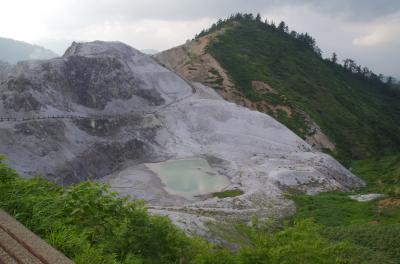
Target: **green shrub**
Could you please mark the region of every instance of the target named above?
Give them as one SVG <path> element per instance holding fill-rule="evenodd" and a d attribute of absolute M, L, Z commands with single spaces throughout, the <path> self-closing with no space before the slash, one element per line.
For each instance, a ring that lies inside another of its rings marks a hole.
<path fill-rule="evenodd" d="M 400 222 L 399 224 L 383 225 L 359 224 L 355 225 L 325 228 L 322 232 L 324 236 L 336 241 L 341 241 L 346 240 L 351 242 L 356 245 L 362 246 L 364 249 L 368 249 L 380 255 L 388 261 L 400 260 Z"/>
<path fill-rule="evenodd" d="M 282 229 L 268 235 L 262 232 L 254 231 L 252 237 L 252 241 L 254 246 L 241 249 L 238 254 L 240 263 L 252 264 L 273 263 L 279 264 L 306 263 L 337 263 L 341 259 L 335 256 L 349 247 L 342 243 L 336 244 L 332 243 L 321 235 L 319 227 L 309 220 L 296 222 L 293 226 L 286 226 Z"/>
<path fill-rule="evenodd" d="M 298 194 L 291 197 L 296 201 L 297 211 L 292 219 L 299 220 L 307 218 L 313 218 L 318 225 L 323 226 L 320 233 L 328 239 L 335 242 L 347 241 L 350 246 L 340 253 L 341 258 L 349 261 L 344 263 L 397 263 L 400 258 L 400 208 L 396 206 L 391 214 L 385 214 L 378 210 L 379 200 L 367 202 L 360 202 L 352 200 L 348 197 L 349 193 L 323 193 L 313 196 Z"/>
<path fill-rule="evenodd" d="M 321 233 L 321 227 L 309 220 L 301 220 L 292 225 L 286 225 L 273 232 L 269 228 L 249 227 L 243 226 L 241 234 L 247 236 L 248 245 L 234 252 L 216 247 L 200 238 L 188 236 L 174 225 L 165 217 L 149 215 L 141 201 L 129 201 L 125 198 L 120 198 L 114 193 L 109 192 L 106 185 L 90 182 L 84 182 L 67 187 L 60 187 L 41 178 L 27 179 L 18 178 L 16 172 L 0 162 L 0 206 L 37 234 L 78 264 L 102 263 L 107 264 L 170 263 L 220 264 L 275 263 L 352 263 L 358 257 L 353 253 L 360 249 L 349 242 L 344 243 L 326 239 Z M 357 238 L 354 243 L 364 244 Z"/>
<path fill-rule="evenodd" d="M 212 193 L 213 198 L 214 197 L 223 198 L 230 197 L 234 197 L 239 196 L 243 194 L 243 191 L 239 189 L 232 189 L 230 190 L 224 190 L 226 191 Z"/>
<path fill-rule="evenodd" d="M 385 193 L 389 195 L 400 196 L 400 154 L 396 154 L 398 155 L 385 156 L 373 159 L 353 161 L 352 165 L 354 173 L 359 176 L 367 182 L 367 187 L 363 192 L 378 192 Z"/>

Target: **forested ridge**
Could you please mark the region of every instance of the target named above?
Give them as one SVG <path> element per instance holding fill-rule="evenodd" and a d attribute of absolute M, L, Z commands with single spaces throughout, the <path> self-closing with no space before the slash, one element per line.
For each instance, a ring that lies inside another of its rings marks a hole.
<path fill-rule="evenodd" d="M 248 98 L 254 101 L 264 100 L 272 104 L 282 103 L 305 112 L 315 121 L 336 145 L 336 150 L 333 154 L 346 165 L 350 165 L 351 160 L 356 160 L 396 153 L 400 148 L 400 90 L 398 84 L 394 78 L 376 74 L 366 67 L 359 65 L 352 59 L 344 59 L 341 65 L 338 60 L 338 56 L 334 53 L 330 59 L 321 58 L 321 51 L 316 42 L 309 34 L 291 31 L 283 21 L 277 25 L 272 21 L 262 21 L 259 15 L 255 16 L 248 14 L 236 14 L 225 20 L 220 20 L 209 29 L 201 32 L 195 39 L 221 29 L 225 29 L 212 40 L 206 49 L 226 70 L 240 91 Z M 296 114 L 289 118 L 283 111 L 275 117 L 299 135 L 305 138 L 304 120 Z M 262 81 L 272 86 L 280 95 L 258 93 L 251 85 L 253 80 Z"/>

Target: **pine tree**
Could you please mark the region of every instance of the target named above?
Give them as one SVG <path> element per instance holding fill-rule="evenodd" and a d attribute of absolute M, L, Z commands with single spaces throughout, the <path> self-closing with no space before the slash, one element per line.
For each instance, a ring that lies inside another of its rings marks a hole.
<path fill-rule="evenodd" d="M 337 54 L 334 52 L 333 51 L 331 61 L 336 64 L 338 59 L 337 58 Z"/>
<path fill-rule="evenodd" d="M 261 16 L 258 12 L 255 19 L 257 22 L 261 22 Z"/>
<path fill-rule="evenodd" d="M 286 26 L 284 21 L 281 21 L 278 26 L 278 30 L 284 32 L 285 30 L 285 28 Z"/>

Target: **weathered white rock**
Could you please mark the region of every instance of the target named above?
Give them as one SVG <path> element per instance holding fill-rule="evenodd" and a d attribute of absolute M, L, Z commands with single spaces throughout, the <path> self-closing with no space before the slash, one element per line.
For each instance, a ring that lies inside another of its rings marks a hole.
<path fill-rule="evenodd" d="M 371 194 L 367 194 L 361 195 L 363 194 L 352 195 L 348 196 L 350 197 L 350 199 L 361 202 L 366 202 L 375 200 L 385 196 L 384 194 L 372 193 Z"/>

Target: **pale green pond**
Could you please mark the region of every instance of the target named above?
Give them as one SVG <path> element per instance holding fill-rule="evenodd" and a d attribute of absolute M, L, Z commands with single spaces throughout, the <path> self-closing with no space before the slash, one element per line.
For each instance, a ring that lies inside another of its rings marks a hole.
<path fill-rule="evenodd" d="M 206 160 L 202 159 L 185 159 L 183 160 L 174 160 L 158 163 L 153 163 L 145 164 L 148 168 L 158 175 L 165 187 L 164 187 L 167 192 L 174 195 L 178 195 L 189 199 L 196 195 L 208 194 L 209 193 L 221 191 L 225 187 L 229 185 L 229 180 L 226 176 L 220 175 L 212 169 Z"/>

